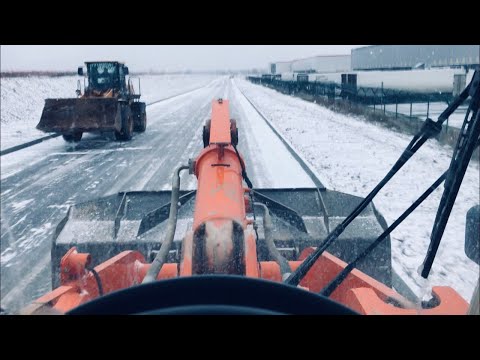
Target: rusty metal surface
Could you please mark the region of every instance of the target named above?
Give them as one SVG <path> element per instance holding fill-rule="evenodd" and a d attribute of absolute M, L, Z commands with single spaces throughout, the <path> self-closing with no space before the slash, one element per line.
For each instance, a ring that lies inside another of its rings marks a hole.
<path fill-rule="evenodd" d="M 78 131 L 84 132 L 97 131 L 112 131 L 121 129 L 121 117 L 120 104 L 116 98 L 91 98 L 87 99 L 79 98 L 73 98 L 71 99 L 46 99 L 45 104 L 39 124 L 37 125 L 37 129 L 47 132 L 72 133 Z"/>

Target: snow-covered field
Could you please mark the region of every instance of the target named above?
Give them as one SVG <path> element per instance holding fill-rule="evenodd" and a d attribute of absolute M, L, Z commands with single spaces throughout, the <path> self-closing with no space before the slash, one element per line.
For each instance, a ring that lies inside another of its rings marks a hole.
<path fill-rule="evenodd" d="M 364 197 L 385 175 L 397 159 L 410 140 L 409 136 L 376 126 L 361 119 L 339 114 L 318 105 L 240 80 L 236 80 L 237 84 L 276 127 L 312 165 L 321 176 L 321 180 L 328 188 Z M 422 263 L 428 247 L 432 227 L 443 188 L 439 188 L 406 220 L 391 234 L 394 268 L 419 296 L 423 296 L 433 285 L 450 285 L 469 301 L 479 276 L 479 267 L 465 256 L 464 251 L 465 217 L 469 208 L 479 203 L 479 162 L 471 162 L 454 207 L 429 279 L 425 281 L 416 271 Z M 377 196 L 374 202 L 390 224 L 448 168 L 451 157 L 451 149 L 430 139 Z"/>
<path fill-rule="evenodd" d="M 180 94 L 197 88 L 205 85 L 218 77 L 214 75 L 196 75 L 192 74 L 186 75 L 170 75 L 145 76 L 141 76 L 141 86 L 142 100 L 148 104 L 162 99 Z M 132 76 L 132 82 L 137 90 L 137 81 Z"/>
<path fill-rule="evenodd" d="M 27 77 L 1 78 L 1 149 L 3 150 L 16 145 L 48 135 L 35 129 L 40 119 L 45 98 L 70 98 L 76 96 L 75 91 L 77 87 L 78 76 L 68 76 L 64 77 Z M 151 75 L 149 76 L 141 76 L 141 85 L 142 101 L 148 103 L 186 92 L 207 84 L 216 77 L 212 75 Z M 138 90 L 138 80 L 132 78 L 135 89 Z"/>

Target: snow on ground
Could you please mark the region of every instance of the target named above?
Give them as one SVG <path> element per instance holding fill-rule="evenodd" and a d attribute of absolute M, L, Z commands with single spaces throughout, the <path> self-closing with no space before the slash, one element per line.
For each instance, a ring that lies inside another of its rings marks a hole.
<path fill-rule="evenodd" d="M 39 121 L 46 98 L 62 98 L 75 97 L 75 91 L 77 87 L 77 77 L 73 76 L 67 76 L 63 77 L 27 77 L 1 78 L 1 84 L 0 88 L 1 94 L 1 150 L 47 135 L 35 128 Z"/>
<path fill-rule="evenodd" d="M 255 156 L 255 162 L 249 165 L 253 167 L 256 174 L 261 174 L 264 176 L 258 176 L 253 180 L 256 187 L 271 187 L 275 188 L 296 187 L 313 187 L 314 183 L 312 181 L 278 138 L 271 130 L 265 122 L 239 91 L 237 87 L 234 87 L 232 102 L 241 108 L 238 124 L 241 134 L 248 134 L 248 141 L 246 144 L 249 152 Z"/>
<path fill-rule="evenodd" d="M 318 105 L 240 80 L 236 80 L 237 84 L 277 128 L 312 165 L 331 189 L 365 197 L 385 175 L 410 141 L 410 137 L 369 123 L 360 118 L 338 114 Z M 465 256 L 464 251 L 465 217 L 468 209 L 479 203 L 479 162 L 472 162 L 469 166 L 450 218 L 429 279 L 425 280 L 416 272 L 426 253 L 436 212 L 443 190 L 443 186 L 438 189 L 406 220 L 392 234 L 392 252 L 395 270 L 419 296 L 423 296 L 433 284 L 451 286 L 469 301 L 479 276 L 479 267 Z M 446 146 L 441 146 L 435 141 L 429 140 L 376 197 L 374 203 L 390 224 L 438 178 L 449 166 L 452 150 Z"/>
<path fill-rule="evenodd" d="M 75 91 L 77 87 L 78 76 L 66 76 L 64 77 L 27 77 L 1 78 L 1 84 L 0 88 L 1 94 L 0 112 L 1 116 L 1 136 L 0 147 L 2 150 L 48 135 L 35 129 L 40 119 L 45 98 L 68 98 L 76 96 Z M 140 77 L 141 85 L 142 101 L 148 103 L 186 92 L 205 85 L 214 79 L 215 75 L 151 75 Z M 138 90 L 138 80 L 132 75 L 133 86 Z"/>
<path fill-rule="evenodd" d="M 213 80 L 218 77 L 214 75 L 195 75 L 197 74 L 171 75 L 168 74 L 164 75 L 160 75 L 140 76 L 142 101 L 148 104 L 168 97 L 175 96 L 188 91 L 204 86 Z M 138 81 L 135 76 L 132 76 L 132 81 L 136 90 L 138 88 Z"/>

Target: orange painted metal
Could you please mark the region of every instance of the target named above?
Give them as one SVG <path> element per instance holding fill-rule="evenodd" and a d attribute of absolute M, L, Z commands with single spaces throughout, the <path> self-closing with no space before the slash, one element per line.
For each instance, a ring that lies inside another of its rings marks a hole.
<path fill-rule="evenodd" d="M 176 263 L 164 263 L 157 277 L 157 280 L 168 279 L 178 277 L 178 264 Z M 152 264 L 142 263 L 138 263 L 137 261 L 136 265 L 137 267 L 136 271 L 139 279 L 143 279 L 151 265 Z"/>
<path fill-rule="evenodd" d="M 60 272 L 61 283 L 64 283 L 68 281 L 74 280 L 84 275 L 86 271 L 86 267 L 90 264 L 91 260 L 90 254 L 84 253 L 78 253 L 77 248 L 73 246 L 62 258 L 60 264 Z"/>
<path fill-rule="evenodd" d="M 37 299 L 33 302 L 27 306 L 23 308 L 20 312 L 21 315 L 32 315 L 44 313 L 46 310 L 48 311 L 55 305 L 59 298 L 73 290 L 72 286 L 61 286 L 41 297 Z"/>
<path fill-rule="evenodd" d="M 300 284 L 305 287 L 308 287 L 311 291 L 318 292 L 326 286 L 339 272 L 345 268 L 347 264 L 343 261 L 327 252 L 325 252 L 312 267 Z M 385 299 L 389 297 L 400 300 L 404 300 L 395 291 L 355 268 L 347 277 L 338 288 L 334 291 L 330 297 L 335 300 L 340 302 L 345 303 L 345 298 L 346 290 L 359 287 L 368 287 L 374 289 L 380 298 Z M 304 259 L 315 249 L 311 247 L 305 249 L 299 257 L 300 261 Z"/>
<path fill-rule="evenodd" d="M 351 272 L 340 286 L 329 297 L 364 315 L 436 315 L 445 314 L 457 315 L 466 314 L 469 305 L 459 294 L 449 287 L 433 287 L 432 294 L 440 304 L 430 309 L 424 309 L 419 306 L 408 301 L 393 290 L 360 271 L 355 269 Z M 327 252 L 323 254 L 312 267 L 299 285 L 313 292 L 318 292 L 332 280 L 348 264 Z M 280 268 L 276 262 L 260 262 L 260 278 L 280 282 L 281 278 Z M 306 248 L 299 258 L 304 260 L 315 248 Z M 289 261 L 290 267 L 294 270 L 300 265 L 302 261 Z M 392 300 L 403 307 L 397 307 L 387 302 Z"/>
<path fill-rule="evenodd" d="M 60 287 L 38 299 L 29 306 L 23 309 L 22 313 L 29 314 L 33 314 L 41 312 L 46 307 L 52 307 L 56 310 L 62 313 L 66 312 L 82 304 L 99 296 L 99 289 L 95 278 L 91 272 L 85 272 L 83 276 L 74 280 L 64 282 Z M 105 294 L 141 283 L 150 265 L 145 263 L 143 255 L 135 251 L 125 251 L 94 268 L 98 274 Z M 158 280 L 172 278 L 178 276 L 178 264 L 174 263 L 166 263 L 162 268 L 157 278 Z M 73 253 L 70 248 L 69 253 Z"/>
<path fill-rule="evenodd" d="M 359 288 L 349 289 L 346 294 L 345 299 L 346 305 L 360 313 L 366 315 L 466 315 L 469 304 L 457 293 L 452 288 L 446 287 L 433 287 L 432 292 L 433 296 L 439 301 L 439 305 L 430 309 L 424 309 L 415 304 L 410 304 L 411 308 L 399 308 L 380 299 L 373 288 Z"/>
<path fill-rule="evenodd" d="M 266 280 L 276 281 L 277 282 L 281 282 L 282 280 L 280 269 L 279 265 L 276 262 L 272 261 L 267 261 L 263 262 L 260 262 L 259 269 L 260 267 L 260 277 Z"/>
<path fill-rule="evenodd" d="M 240 241 L 238 232 L 243 232 L 243 240 L 247 237 L 244 232 L 247 226 L 245 203 L 245 192 L 243 184 L 242 171 L 243 160 L 236 153 L 231 143 L 231 124 L 228 108 L 228 101 L 217 100 L 212 103 L 212 114 L 210 124 L 210 145 L 201 151 L 195 162 L 194 172 L 198 180 L 194 213 L 193 230 L 192 273 L 245 273 L 245 264 L 244 259 L 240 259 L 239 254 L 245 246 L 245 240 Z"/>
<path fill-rule="evenodd" d="M 212 112 L 210 130 L 210 145 L 201 151 L 195 162 L 195 167 L 194 171 L 198 181 L 194 215 L 193 229 L 195 230 L 206 221 L 217 220 L 220 227 L 223 220 L 232 220 L 244 226 L 246 216 L 244 195 L 245 191 L 242 180 L 242 165 L 243 159 L 239 159 L 235 151 L 231 145 L 230 122 L 228 108 L 228 100 L 212 102 Z"/>
<path fill-rule="evenodd" d="M 230 126 L 229 107 L 229 100 L 213 100 L 212 103 L 212 115 L 211 119 L 210 140 L 210 144 L 230 144 L 231 142 Z"/>
<path fill-rule="evenodd" d="M 204 149 L 196 160 L 195 173 L 198 179 L 193 228 L 195 230 L 206 221 L 226 219 L 235 221 L 243 226 L 246 216 L 241 166 L 237 156 L 232 146 L 225 147 L 223 151 L 223 156 L 220 160 L 218 145 L 211 145 Z"/>

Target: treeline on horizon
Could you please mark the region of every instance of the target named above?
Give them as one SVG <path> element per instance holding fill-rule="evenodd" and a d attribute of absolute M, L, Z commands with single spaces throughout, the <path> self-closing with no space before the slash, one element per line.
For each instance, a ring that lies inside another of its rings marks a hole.
<path fill-rule="evenodd" d="M 265 71 L 258 69 L 251 69 L 249 70 L 229 70 L 207 71 L 194 71 L 190 70 L 182 71 L 154 71 L 132 72 L 130 76 L 155 75 L 182 75 L 197 74 L 218 75 L 241 74 L 259 74 Z M 74 71 L 1 71 L 0 76 L 4 78 L 23 77 L 53 77 L 74 76 L 78 74 Z"/>

